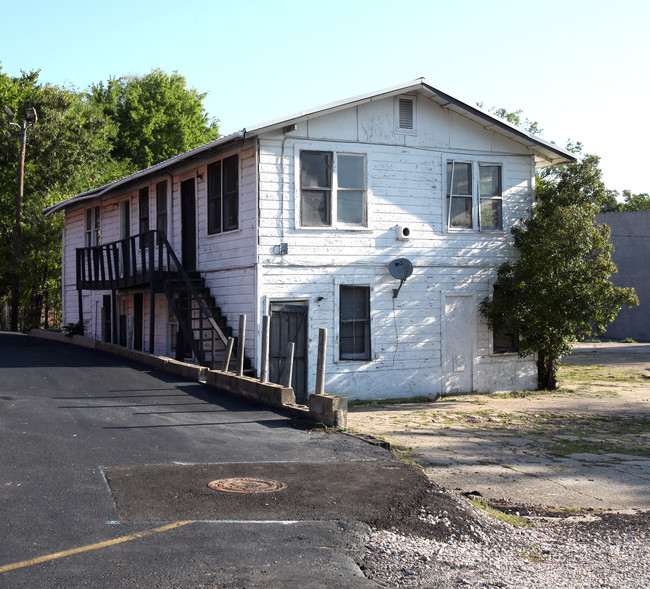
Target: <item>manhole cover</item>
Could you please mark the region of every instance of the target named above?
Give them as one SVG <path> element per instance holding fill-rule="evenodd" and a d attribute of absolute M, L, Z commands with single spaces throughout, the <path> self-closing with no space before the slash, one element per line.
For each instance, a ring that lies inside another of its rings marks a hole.
<path fill-rule="evenodd" d="M 265 479 L 247 478 L 229 478 L 227 479 L 221 479 L 210 482 L 208 486 L 213 489 L 220 491 L 234 493 L 246 493 L 250 494 L 263 493 L 269 493 L 283 490 L 287 488 L 287 484 L 277 481 Z"/>

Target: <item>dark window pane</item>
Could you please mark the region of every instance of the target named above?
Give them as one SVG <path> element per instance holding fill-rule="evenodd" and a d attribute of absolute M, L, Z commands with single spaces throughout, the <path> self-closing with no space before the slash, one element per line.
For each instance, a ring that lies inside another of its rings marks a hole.
<path fill-rule="evenodd" d="M 238 212 L 239 208 L 238 195 L 239 173 L 238 156 L 236 155 L 225 159 L 223 163 L 223 231 L 237 230 L 238 226 Z"/>
<path fill-rule="evenodd" d="M 518 339 L 516 334 L 511 333 L 504 328 L 503 328 L 493 332 L 493 349 L 494 353 L 514 353 L 518 352 Z"/>
<path fill-rule="evenodd" d="M 492 166 L 480 165 L 480 196 L 501 196 L 501 166 Z"/>
<path fill-rule="evenodd" d="M 450 227 L 472 228 L 472 197 L 452 197 L 451 202 Z"/>
<path fill-rule="evenodd" d="M 220 233 L 222 229 L 221 216 L 221 161 L 209 165 L 207 169 L 208 191 L 208 234 Z"/>
<path fill-rule="evenodd" d="M 481 228 L 484 229 L 499 230 L 502 226 L 502 202 L 500 198 L 490 199 L 481 199 L 481 208 L 480 212 L 481 218 Z"/>
<path fill-rule="evenodd" d="M 302 190 L 302 226 L 331 226 L 330 213 L 330 200 L 331 194 L 329 191 L 307 190 Z"/>
<path fill-rule="evenodd" d="M 364 193 L 359 191 L 338 191 L 337 198 L 337 220 L 342 223 L 360 225 L 364 224 Z"/>
<path fill-rule="evenodd" d="M 362 360 L 370 358 L 370 349 L 369 288 L 360 286 L 342 286 L 340 288 L 340 323 L 339 328 L 340 350 L 340 358 Z"/>
<path fill-rule="evenodd" d="M 337 172 L 339 188 L 344 188 L 365 190 L 365 174 L 364 157 L 355 155 L 338 155 L 338 167 Z"/>
<path fill-rule="evenodd" d="M 331 188 L 331 160 L 332 156 L 331 152 L 319 152 L 303 151 L 300 156 L 301 160 L 301 169 L 300 174 L 302 188 Z"/>
<path fill-rule="evenodd" d="M 149 231 L 149 197 L 148 188 L 144 188 L 139 191 L 139 233 L 143 233 Z"/>
<path fill-rule="evenodd" d="M 471 163 L 452 162 L 448 162 L 447 171 L 447 189 L 449 195 L 449 189 L 455 195 L 472 195 L 472 184 Z M 453 179 L 452 176 L 452 168 L 453 170 Z"/>
<path fill-rule="evenodd" d="M 156 184 L 156 207 L 157 211 L 156 224 L 156 229 L 166 234 L 167 230 L 167 181 Z"/>

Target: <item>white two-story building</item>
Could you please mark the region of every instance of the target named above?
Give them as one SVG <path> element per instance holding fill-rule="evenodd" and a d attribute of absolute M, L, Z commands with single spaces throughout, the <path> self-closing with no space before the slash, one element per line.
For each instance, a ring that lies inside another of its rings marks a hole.
<path fill-rule="evenodd" d="M 295 342 L 292 383 L 299 401 L 315 388 L 318 328 L 328 328 L 326 392 L 361 399 L 536 388 L 535 358 L 518 358 L 516 335 L 491 332 L 478 310 L 480 301 L 490 294 L 499 264 L 516 255 L 509 229 L 531 213 L 536 169 L 575 160 L 569 153 L 419 79 L 411 83 L 343 101 L 229 135 L 113 183 L 79 195 L 47 209 L 45 215 L 65 211 L 63 246 L 63 323 L 82 321 L 87 336 L 163 355 L 218 363 L 229 335 L 237 335 L 239 315 L 246 315 L 246 357 L 251 370 L 260 369 L 262 316 L 271 316 L 270 338 L 271 380 L 277 380 L 285 368 L 288 342 Z"/>

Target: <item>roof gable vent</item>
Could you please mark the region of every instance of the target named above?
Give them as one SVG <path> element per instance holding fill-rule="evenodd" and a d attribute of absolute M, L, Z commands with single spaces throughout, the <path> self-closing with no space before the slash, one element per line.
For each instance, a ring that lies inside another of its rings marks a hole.
<path fill-rule="evenodd" d="M 415 133 L 416 129 L 416 121 L 415 100 L 415 96 L 403 96 L 401 97 L 397 97 L 395 105 L 396 123 L 396 131 L 402 133 Z"/>

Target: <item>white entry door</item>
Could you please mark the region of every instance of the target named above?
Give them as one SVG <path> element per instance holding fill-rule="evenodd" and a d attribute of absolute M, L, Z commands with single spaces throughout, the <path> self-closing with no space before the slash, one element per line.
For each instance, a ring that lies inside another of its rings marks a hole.
<path fill-rule="evenodd" d="M 469 393 L 474 390 L 473 381 L 474 336 L 475 328 L 475 311 L 474 296 L 444 296 L 442 329 L 443 377 L 443 390 L 447 393 Z"/>

